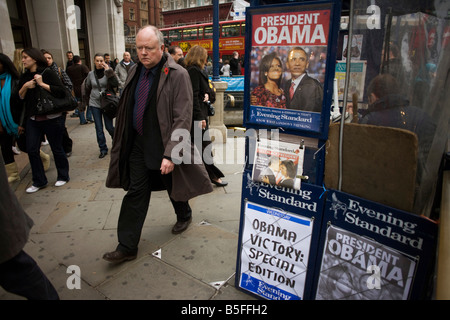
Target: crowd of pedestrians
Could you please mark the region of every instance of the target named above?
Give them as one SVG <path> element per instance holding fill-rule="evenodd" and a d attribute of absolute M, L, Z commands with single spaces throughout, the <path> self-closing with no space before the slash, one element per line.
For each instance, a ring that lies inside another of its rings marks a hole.
<path fill-rule="evenodd" d="M 35 48 L 17 49 L 12 59 L 0 52 L 0 78 L 1 84 L 0 115 L 1 161 L 0 180 L 2 200 L 0 207 L 0 220 L 9 233 L 3 233 L 12 240 L 0 243 L 0 286 L 7 290 L 31 299 L 60 299 L 52 285 L 33 260 L 22 250 L 33 222 L 24 212 L 10 187 L 10 183 L 20 180 L 18 168 L 14 158 L 15 153 L 26 152 L 31 167 L 32 183 L 25 192 L 34 194 L 49 184 L 46 174 L 51 162 L 50 156 L 41 150 L 42 145 L 49 143 L 57 171 L 56 181 L 52 182 L 55 187 L 60 187 L 70 182 L 69 160 L 74 142 L 70 137 L 65 124 L 69 112 L 57 112 L 42 115 L 39 111 L 41 93 L 45 91 L 60 99 L 70 92 L 79 104 L 69 117 L 79 117 L 80 125 L 95 124 L 95 133 L 100 153 L 98 158 L 104 158 L 109 152 L 104 132 L 105 128 L 112 140 L 111 156 L 106 185 L 111 188 L 119 187 L 129 191 L 124 198 L 118 224 L 118 245 L 116 250 L 105 254 L 103 258 L 111 263 L 135 259 L 142 225 L 148 210 L 151 190 L 166 189 L 176 215 L 176 222 L 172 230 L 176 235 L 186 230 L 192 219 L 192 211 L 188 203 L 189 199 L 212 191 L 213 185 L 226 186 L 227 182 L 222 181 L 223 174 L 214 166 L 211 154 L 201 163 L 187 163 L 175 157 L 172 151 L 176 145 L 170 138 L 175 130 L 185 129 L 193 135 L 198 128 L 205 136 L 209 121 L 207 107 L 215 100 L 213 88 L 204 72 L 207 57 L 204 50 L 197 54 L 198 46 L 192 49 L 185 65 L 183 53 L 180 48 L 173 48 L 171 54 L 167 53 L 162 35 L 157 28 L 148 25 L 138 33 L 136 46 L 139 61 L 133 61 L 129 52 L 125 52 L 121 61 L 111 59 L 109 54 L 95 54 L 92 71 L 82 63 L 81 57 L 70 51 L 66 53 L 67 61 L 65 69 L 57 65 L 50 51 Z M 102 111 L 100 97 L 106 89 L 120 97 L 117 118 L 113 119 Z M 194 157 L 203 156 L 204 145 L 194 146 L 192 135 L 188 148 Z M 24 282 L 30 284 L 29 290 L 22 290 Z M 12 281 L 18 277 L 22 278 L 22 282 Z M 8 230 L 9 223 L 15 227 Z"/>

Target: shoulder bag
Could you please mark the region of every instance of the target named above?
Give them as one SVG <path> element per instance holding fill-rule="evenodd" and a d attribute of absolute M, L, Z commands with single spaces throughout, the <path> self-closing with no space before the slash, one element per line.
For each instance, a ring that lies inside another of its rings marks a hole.
<path fill-rule="evenodd" d="M 100 91 L 100 108 L 109 118 L 113 119 L 116 117 L 119 103 L 119 98 L 115 92 L 114 91 L 107 88 L 107 89 Z M 96 80 L 98 88 L 101 89 L 101 87 L 98 79 L 97 76 L 94 70 L 94 76 Z"/>
<path fill-rule="evenodd" d="M 52 93 L 37 85 L 38 95 L 37 111 L 36 114 L 39 115 L 45 115 L 58 113 L 63 112 L 73 111 L 77 106 L 77 100 L 64 85 L 64 97 L 59 98 L 52 95 Z M 43 75 L 47 68 L 40 74 Z"/>

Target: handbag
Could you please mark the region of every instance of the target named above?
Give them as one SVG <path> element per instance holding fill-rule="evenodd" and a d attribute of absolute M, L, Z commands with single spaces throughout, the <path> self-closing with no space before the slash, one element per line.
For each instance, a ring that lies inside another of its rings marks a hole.
<path fill-rule="evenodd" d="M 101 96 L 100 100 L 101 104 L 101 109 L 108 117 L 112 119 L 116 117 L 117 115 L 118 108 L 119 102 L 119 97 L 115 94 L 117 93 L 113 92 L 107 90 L 101 92 Z"/>
<path fill-rule="evenodd" d="M 100 108 L 110 119 L 114 119 L 117 115 L 118 108 L 119 102 L 119 98 L 116 93 L 112 90 L 106 89 L 107 90 L 102 90 L 100 93 Z M 94 74 L 97 84 L 98 87 L 101 88 L 99 81 L 94 71 Z"/>
<path fill-rule="evenodd" d="M 37 85 L 38 92 L 38 96 L 37 110 L 36 115 L 45 115 L 73 111 L 78 105 L 76 98 L 72 95 L 70 91 L 64 86 L 64 97 L 59 98 L 52 95 L 52 93 Z M 40 74 L 43 75 L 47 68 Z"/>

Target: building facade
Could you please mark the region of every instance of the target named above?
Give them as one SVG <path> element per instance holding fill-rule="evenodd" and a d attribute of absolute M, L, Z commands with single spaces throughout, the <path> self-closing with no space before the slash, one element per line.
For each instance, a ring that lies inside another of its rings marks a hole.
<path fill-rule="evenodd" d="M 132 57 L 136 57 L 137 53 L 134 47 L 136 34 L 140 27 L 150 24 L 159 27 L 163 25 L 163 19 L 161 13 L 161 0 L 124 0 L 123 5 L 123 20 L 124 26 L 125 46 L 125 50 L 131 53 Z"/>
<path fill-rule="evenodd" d="M 113 57 L 121 57 L 125 49 L 123 14 L 123 0 L 0 0 L 0 21 L 10 21 L 9 25 L 2 27 L 0 31 L 0 51 L 12 58 L 15 50 L 27 47 L 34 47 L 47 50 L 53 54 L 55 62 L 61 66 L 66 66 L 66 52 L 71 51 L 76 55 L 80 55 L 84 63 L 90 67 L 93 65 L 93 56 L 97 53 L 108 53 Z"/>
<path fill-rule="evenodd" d="M 162 13 L 164 20 L 164 27 L 178 26 L 192 24 L 205 23 L 213 21 L 213 0 L 162 0 Z M 232 19 L 230 14 L 232 10 L 233 0 L 219 0 L 219 19 L 220 21 Z"/>

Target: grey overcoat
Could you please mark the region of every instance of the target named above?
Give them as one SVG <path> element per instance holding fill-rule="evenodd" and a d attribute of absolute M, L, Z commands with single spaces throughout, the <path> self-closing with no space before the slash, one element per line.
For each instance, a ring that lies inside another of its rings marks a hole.
<path fill-rule="evenodd" d="M 166 62 L 162 68 L 157 91 L 156 109 L 162 137 L 165 157 L 170 157 L 176 165 L 172 174 L 172 187 L 171 198 L 176 201 L 186 201 L 196 196 L 212 192 L 212 185 L 197 149 L 190 139 L 190 134 L 192 123 L 193 101 L 193 91 L 189 76 L 186 70 L 175 62 L 170 55 L 165 54 Z M 131 96 L 134 92 L 133 79 L 139 75 L 135 72 L 140 64 L 135 64 L 129 71 L 127 80 L 120 100 L 113 141 L 110 164 L 106 184 L 110 188 L 122 188 L 128 191 L 129 183 L 128 160 L 130 148 L 129 147 L 132 142 L 130 135 L 130 126 L 129 115 L 133 108 Z"/>

